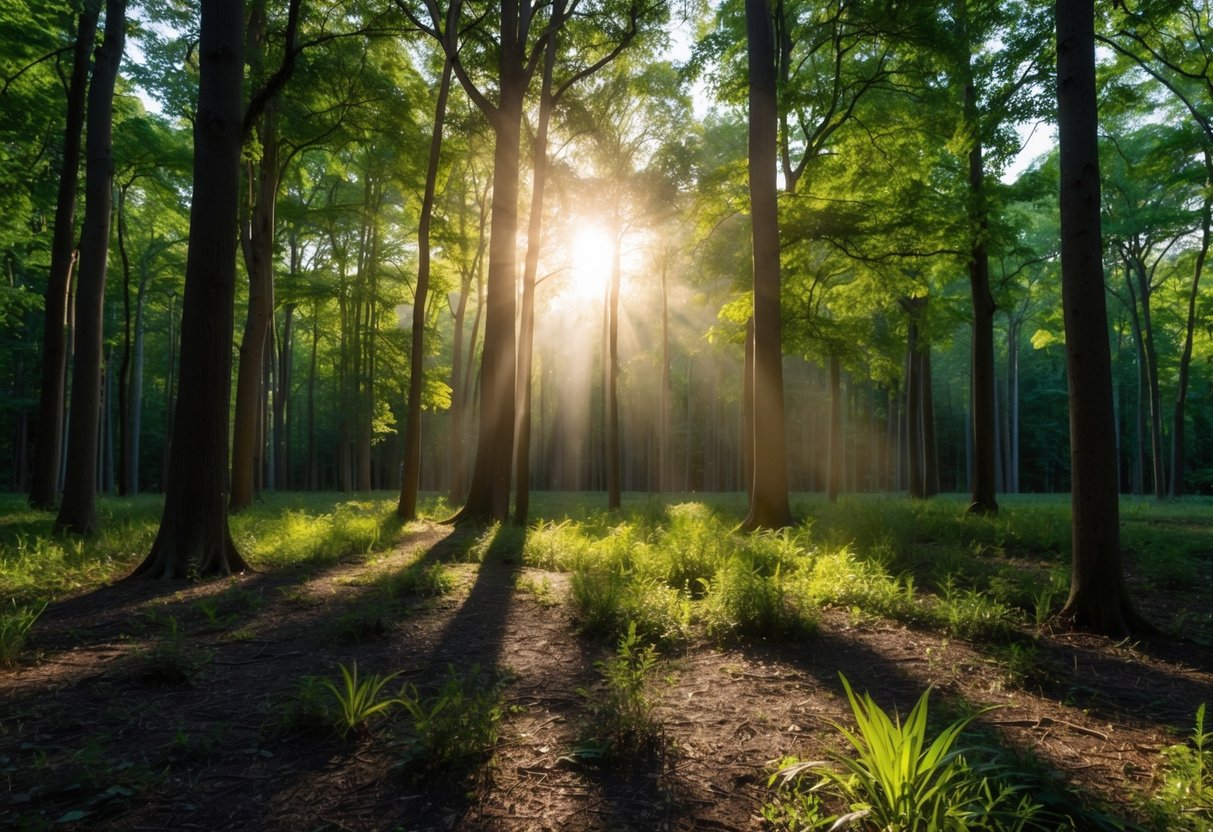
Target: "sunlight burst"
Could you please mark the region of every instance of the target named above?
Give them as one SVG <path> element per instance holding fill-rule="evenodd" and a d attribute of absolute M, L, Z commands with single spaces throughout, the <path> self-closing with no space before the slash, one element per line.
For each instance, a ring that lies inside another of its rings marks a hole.
<path fill-rule="evenodd" d="M 583 301 L 602 297 L 611 274 L 611 263 L 614 250 L 614 243 L 608 234 L 601 228 L 594 226 L 585 226 L 578 230 L 571 239 L 570 246 L 571 277 L 568 290 Z"/>

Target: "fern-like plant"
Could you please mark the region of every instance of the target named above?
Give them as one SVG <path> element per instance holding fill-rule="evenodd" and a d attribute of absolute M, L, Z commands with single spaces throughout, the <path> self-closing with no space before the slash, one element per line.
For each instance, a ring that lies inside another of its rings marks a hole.
<path fill-rule="evenodd" d="M 905 720 L 885 714 L 867 693 L 857 697 L 846 678 L 840 677 L 857 724 L 856 732 L 835 724 L 854 751 L 854 756 L 831 754 L 830 761 L 788 761 L 771 776 L 771 786 L 780 780 L 786 789 L 800 790 L 799 780 L 810 772 L 818 776 L 812 791 L 841 800 L 847 811 L 816 821 L 834 830 L 849 827 L 895 832 L 918 830 L 1020 830 L 1028 826 L 1039 808 L 1023 793 L 1023 787 L 1002 783 L 981 766 L 969 766 L 956 742 L 975 715 L 954 721 L 933 738 L 928 735 L 928 690 L 921 696 Z"/>
<path fill-rule="evenodd" d="M 343 664 L 339 665 L 342 678 L 340 686 L 331 679 L 322 680 L 322 684 L 331 692 L 338 705 L 337 726 L 344 737 L 351 731 L 363 731 L 368 721 L 373 717 L 384 712 L 400 702 L 397 698 L 382 698 L 383 688 L 401 673 L 397 672 L 383 676 L 376 674 L 360 680 L 356 660 L 349 669 Z"/>
<path fill-rule="evenodd" d="M 46 602 L 33 606 L 19 606 L 14 598 L 10 609 L 0 611 L 0 666 L 6 667 L 14 664 L 24 647 L 28 635 L 34 624 L 47 606 Z"/>
<path fill-rule="evenodd" d="M 1213 731 L 1205 732 L 1206 705 L 1201 703 L 1196 713 L 1195 726 L 1190 743 L 1174 745 L 1163 750 L 1164 763 L 1160 788 L 1153 808 L 1161 824 L 1170 829 L 1196 830 L 1202 832 L 1213 830 Z"/>

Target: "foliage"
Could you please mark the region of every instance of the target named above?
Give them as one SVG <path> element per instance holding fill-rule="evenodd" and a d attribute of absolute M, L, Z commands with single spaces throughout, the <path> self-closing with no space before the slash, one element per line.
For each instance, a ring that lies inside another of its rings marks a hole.
<path fill-rule="evenodd" d="M 1151 805 L 1151 809 L 1160 828 L 1191 830 L 1195 832 L 1208 832 L 1213 829 L 1213 731 L 1205 731 L 1206 704 L 1201 704 L 1196 712 L 1195 723 L 1190 742 L 1170 746 L 1162 751 L 1164 761 L 1161 776 L 1161 783 Z"/>
<path fill-rule="evenodd" d="M 838 828 L 848 826 L 891 832 L 925 829 L 942 830 L 988 829 L 993 830 L 1027 829 L 1039 808 L 1020 787 L 999 780 L 988 768 L 970 764 L 956 741 L 975 715 L 954 721 L 933 737 L 928 732 L 928 689 L 915 704 L 904 723 L 898 717 L 890 718 L 866 693 L 857 697 L 845 677 L 840 677 L 857 724 L 856 732 L 835 724 L 856 756 L 833 753 L 829 756 L 836 768 L 823 761 L 784 760 L 768 782 L 787 793 L 788 814 L 797 821 L 809 821 L 812 826 Z M 802 779 L 811 774 L 818 780 L 808 791 L 843 802 L 844 812 L 822 818 L 822 803 L 806 797 Z M 778 809 L 769 814 L 778 818 Z"/>
<path fill-rule="evenodd" d="M 47 602 L 26 606 L 19 605 L 15 599 L 10 599 L 10 603 L 7 607 L 0 609 L 0 667 L 7 667 L 15 664 L 25 645 L 28 636 L 34 624 L 47 606 Z"/>
<path fill-rule="evenodd" d="M 497 741 L 504 712 L 501 700 L 505 679 L 488 680 L 476 665 L 464 675 L 449 666 L 446 678 L 433 695 L 424 696 L 413 686 L 408 686 L 396 701 L 406 711 L 409 721 L 407 736 L 403 743 L 403 764 L 409 769 L 433 772 L 464 769 L 480 762 L 490 754 Z"/>
<path fill-rule="evenodd" d="M 357 662 L 353 661 L 351 670 L 343 664 L 338 665 L 342 679 L 339 684 L 330 679 L 322 679 L 322 684 L 331 694 L 337 706 L 336 726 L 344 737 L 351 732 L 366 732 L 371 718 L 384 713 L 400 701 L 393 698 L 383 698 L 383 688 L 400 674 L 396 672 L 385 676 L 376 674 L 359 679 Z"/>
<path fill-rule="evenodd" d="M 138 654 L 146 677 L 154 681 L 193 684 L 205 672 L 213 657 L 210 651 L 190 643 L 184 628 L 175 616 L 169 615 L 162 619 L 161 632 L 155 636 L 151 644 Z"/>
<path fill-rule="evenodd" d="M 634 622 L 629 622 L 626 634 L 621 636 L 614 657 L 595 663 L 602 680 L 592 689 L 579 688 L 578 693 L 585 699 L 590 715 L 590 722 L 585 728 L 586 736 L 576 755 L 584 758 L 619 756 L 650 752 L 659 749 L 662 741 L 661 725 L 654 720 L 652 713 L 654 703 L 649 692 L 650 678 L 657 661 L 657 654 L 654 645 L 643 645 Z"/>

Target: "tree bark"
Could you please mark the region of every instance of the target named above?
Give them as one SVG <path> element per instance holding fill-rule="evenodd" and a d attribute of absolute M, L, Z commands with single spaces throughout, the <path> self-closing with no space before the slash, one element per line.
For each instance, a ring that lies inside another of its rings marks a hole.
<path fill-rule="evenodd" d="M 1072 502 L 1072 573 L 1070 594 L 1060 616 L 1062 620 L 1118 638 L 1145 626 L 1131 604 L 1123 579 L 1119 534 L 1119 516 L 1111 374 L 1102 255 L 1094 43 L 1094 0 L 1057 0 L 1055 8 L 1057 33 L 1057 85 L 1061 188 L 1060 193 L 1062 296 L 1065 327 L 1070 420 Z"/>
<path fill-rule="evenodd" d="M 409 382 L 401 491 L 396 514 L 404 520 L 415 520 L 420 477 L 421 437 L 421 401 L 424 388 L 424 363 L 426 312 L 429 289 L 431 258 L 430 230 L 441 152 L 446 109 L 452 69 L 451 57 L 444 60 L 436 104 L 418 232 L 418 272 L 413 302 Z"/>
<path fill-rule="evenodd" d="M 133 486 L 131 480 L 137 478 L 137 459 L 132 472 L 129 449 L 133 441 L 129 431 L 130 423 L 128 412 L 130 406 L 129 395 L 133 342 L 133 325 L 131 305 L 131 273 L 129 257 L 125 242 L 126 236 L 125 207 L 128 184 L 118 187 L 118 202 L 116 211 L 117 241 L 122 267 L 123 321 L 122 354 L 118 374 L 118 420 L 120 455 L 118 461 L 118 492 L 120 496 L 129 496 L 138 486 Z"/>
<path fill-rule="evenodd" d="M 73 64 L 67 94 L 65 135 L 51 247 L 51 260 L 45 304 L 38 428 L 36 434 L 29 500 L 33 508 L 50 511 L 56 506 L 62 451 L 67 351 L 66 337 L 68 299 L 76 256 L 74 248 L 76 199 L 89 70 L 89 57 L 93 47 L 102 0 L 85 0 L 79 17 L 76 41 L 73 50 Z"/>
<path fill-rule="evenodd" d="M 608 323 L 606 364 L 607 372 L 606 405 L 606 462 L 608 511 L 618 510 L 621 505 L 621 462 L 618 382 L 619 370 L 618 339 L 621 270 L 621 251 L 624 233 L 616 216 L 612 263 L 607 305 Z"/>
<path fill-rule="evenodd" d="M 843 446 L 842 430 L 841 363 L 836 353 L 830 353 L 829 363 L 830 412 L 829 429 L 829 465 L 827 487 L 828 502 L 832 504 L 837 502 L 842 474 Z"/>
<path fill-rule="evenodd" d="M 181 334 L 181 384 L 176 406 L 165 505 L 158 534 L 150 552 L 132 575 L 164 579 L 229 574 L 247 569 L 231 538 L 226 517 L 228 440 L 240 153 L 242 144 L 244 0 L 201 0 L 198 109 L 195 121 L 194 181 Z"/>
<path fill-rule="evenodd" d="M 112 202 L 113 161 L 112 150 L 113 95 L 125 41 L 125 0 L 107 0 L 105 29 L 101 46 L 97 50 L 93 74 L 88 93 L 88 126 L 86 144 L 85 216 L 81 237 L 80 266 L 76 298 L 75 353 L 72 378 L 72 396 L 68 424 L 67 470 L 63 497 L 54 528 L 87 536 L 96 532 L 97 453 L 101 399 L 102 346 L 104 323 L 104 301 Z"/>
<path fill-rule="evenodd" d="M 251 505 L 256 489 L 257 460 L 262 456 L 258 451 L 258 418 L 261 411 L 263 365 L 267 339 L 273 319 L 273 254 L 275 223 L 275 207 L 278 188 L 278 141 L 274 106 L 272 102 L 266 108 L 257 129 L 262 155 L 253 175 L 253 164 L 249 163 L 249 178 L 256 181 L 256 194 L 249 212 L 249 221 L 241 236 L 245 264 L 249 279 L 249 291 L 245 324 L 239 350 L 232 451 L 230 512 L 237 513 Z"/>
<path fill-rule="evenodd" d="M 532 421 L 531 405 L 532 391 L 535 289 L 542 238 L 542 214 L 546 184 L 548 131 L 552 106 L 552 83 L 558 38 L 554 31 L 549 37 L 545 50 L 532 163 L 532 193 L 523 276 L 518 351 L 516 416 L 517 420 L 515 459 L 515 523 L 525 525 L 529 517 L 530 487 L 530 456 Z M 563 9 L 563 1 L 556 8 Z"/>
<path fill-rule="evenodd" d="M 273 403 L 273 440 L 276 451 L 275 455 L 276 473 L 275 484 L 278 489 L 289 490 L 293 487 L 292 476 L 291 442 L 289 432 L 293 411 L 289 404 L 293 378 L 294 316 L 296 303 L 289 303 L 284 306 L 281 342 L 279 350 L 276 388 Z"/>
<path fill-rule="evenodd" d="M 1172 458 L 1170 495 L 1177 498 L 1184 495 L 1185 451 L 1184 447 L 1185 427 L 1185 409 L 1190 378 L 1190 368 L 1192 356 L 1199 284 L 1210 246 L 1211 228 L 1213 224 L 1213 199 L 1209 190 L 1213 185 L 1213 155 L 1207 147 L 1204 152 L 1204 160 L 1207 173 L 1205 193 L 1202 204 L 1201 217 L 1201 243 L 1195 259 L 1185 327 L 1185 337 L 1179 364 L 1172 436 Z"/>
<path fill-rule="evenodd" d="M 777 135 L 776 74 L 774 32 L 767 0 L 745 0 L 749 84 L 748 103 L 749 161 L 748 166 L 753 252 L 754 310 L 754 435 L 746 440 L 753 443 L 753 480 L 749 511 L 741 527 L 747 530 L 782 528 L 793 524 L 788 498 L 782 355 L 780 292 L 780 250 L 777 208 Z"/>

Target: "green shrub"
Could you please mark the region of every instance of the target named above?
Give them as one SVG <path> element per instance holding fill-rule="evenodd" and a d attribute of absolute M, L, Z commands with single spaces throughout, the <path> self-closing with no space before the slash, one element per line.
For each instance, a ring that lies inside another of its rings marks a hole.
<path fill-rule="evenodd" d="M 583 732 L 583 741 L 577 752 L 582 757 L 609 757 L 648 752 L 659 749 L 662 735 L 661 727 L 652 717 L 653 702 L 648 692 L 650 677 L 658 659 L 654 645 L 642 645 L 635 623 L 629 623 L 626 634 L 620 638 L 615 655 L 608 660 L 595 662 L 602 680 L 591 689 L 581 688 L 577 692 L 585 698 L 590 715 L 590 721 Z"/>
<path fill-rule="evenodd" d="M 1205 732 L 1206 705 L 1201 703 L 1196 713 L 1195 726 L 1190 743 L 1173 745 L 1163 750 L 1163 763 L 1160 786 L 1151 807 L 1160 828 L 1190 830 L 1194 832 L 1210 832 L 1213 828 L 1213 732 Z"/>
<path fill-rule="evenodd" d="M 409 719 L 408 734 L 403 744 L 403 765 L 415 771 L 433 772 L 466 769 L 479 763 L 490 755 L 497 742 L 504 711 L 501 701 L 505 679 L 490 680 L 475 666 L 464 676 L 451 667 L 446 678 L 434 695 L 422 696 L 414 686 L 407 687 L 396 701 L 407 712 Z"/>
<path fill-rule="evenodd" d="M 1020 830 L 1028 827 L 1039 810 L 1020 786 L 1007 784 L 983 767 L 970 765 L 956 741 L 974 716 L 958 719 L 932 738 L 928 733 L 928 690 L 921 696 L 904 722 L 888 716 L 866 693 L 856 697 L 845 677 L 840 677 L 857 724 L 856 732 L 835 725 L 850 746 L 855 756 L 831 753 L 829 762 L 786 759 L 768 781 L 771 786 L 779 785 L 785 796 L 779 798 L 797 813 L 796 821 L 834 828 L 851 825 L 882 832 L 915 832 L 919 830 Z M 815 793 L 823 800 L 835 799 L 843 804 L 843 812 L 822 818 L 822 804 L 805 798 L 805 792 Z M 814 785 L 806 790 L 802 780 L 809 775 L 817 777 Z M 777 819 L 779 812 L 768 810 L 768 814 Z"/>
<path fill-rule="evenodd" d="M 368 677 L 359 678 L 356 660 L 349 669 L 343 664 L 338 665 L 341 675 L 340 684 L 328 679 L 321 680 L 321 684 L 331 693 L 336 705 L 335 725 L 344 737 L 351 731 L 364 732 L 368 730 L 368 723 L 371 718 L 383 714 L 400 701 L 394 698 L 386 698 L 382 693 L 386 685 L 398 676 L 399 672 L 382 676 L 375 674 Z"/>
<path fill-rule="evenodd" d="M 9 607 L 0 610 L 0 667 L 8 667 L 15 664 L 24 647 L 31 629 L 46 607 L 48 602 L 27 606 L 19 605 L 15 599 L 11 599 Z"/>

